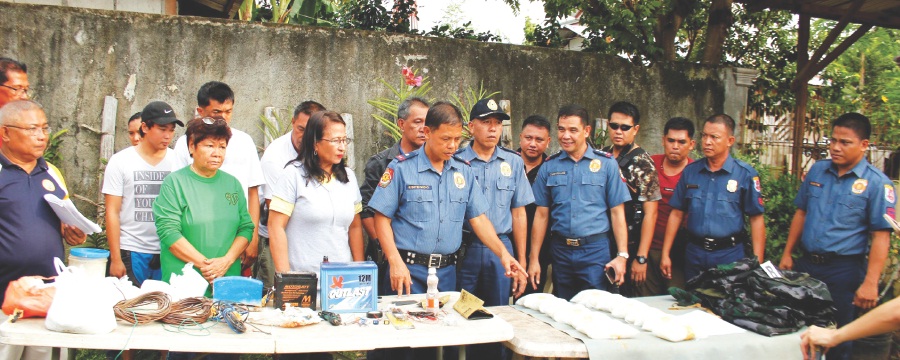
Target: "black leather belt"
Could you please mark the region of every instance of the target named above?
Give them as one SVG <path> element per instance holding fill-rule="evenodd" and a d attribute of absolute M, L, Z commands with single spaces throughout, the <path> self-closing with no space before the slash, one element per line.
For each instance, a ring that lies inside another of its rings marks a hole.
<path fill-rule="evenodd" d="M 689 235 L 690 242 L 702 248 L 707 251 L 713 251 L 731 248 L 738 245 L 743 244 L 743 234 L 735 235 L 722 238 L 711 238 L 694 236 L 693 234 Z"/>
<path fill-rule="evenodd" d="M 585 237 L 579 238 L 572 238 L 563 236 L 556 232 L 551 232 L 551 238 L 555 241 L 557 241 L 567 246 L 577 247 L 585 245 L 599 241 L 605 238 L 602 234 L 593 235 Z"/>
<path fill-rule="evenodd" d="M 812 253 L 808 252 L 804 254 L 804 258 L 808 261 L 813 264 L 820 265 L 825 265 L 830 263 L 834 261 L 843 260 L 858 260 L 864 258 L 866 254 L 846 255 L 840 255 L 836 253 L 832 252 L 824 253 Z"/>
<path fill-rule="evenodd" d="M 420 265 L 428 267 L 443 268 L 448 266 L 452 266 L 457 264 L 459 257 L 457 253 L 449 254 L 422 254 L 410 251 L 400 249 L 399 252 L 404 262 L 410 264 Z"/>

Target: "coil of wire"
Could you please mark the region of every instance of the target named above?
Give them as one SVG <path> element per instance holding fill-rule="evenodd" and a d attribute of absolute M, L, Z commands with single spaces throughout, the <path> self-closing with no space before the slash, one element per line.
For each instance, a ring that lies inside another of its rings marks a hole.
<path fill-rule="evenodd" d="M 120 301 L 113 308 L 116 317 L 131 324 L 137 323 L 143 325 L 163 318 L 169 314 L 172 308 L 170 306 L 170 299 L 166 293 L 156 291 L 144 294 L 131 299 Z"/>
<path fill-rule="evenodd" d="M 171 304 L 169 313 L 158 320 L 164 323 L 174 325 L 182 325 L 195 323 L 200 324 L 206 322 L 210 317 L 213 304 L 213 300 L 203 297 L 193 297 L 180 300 Z"/>

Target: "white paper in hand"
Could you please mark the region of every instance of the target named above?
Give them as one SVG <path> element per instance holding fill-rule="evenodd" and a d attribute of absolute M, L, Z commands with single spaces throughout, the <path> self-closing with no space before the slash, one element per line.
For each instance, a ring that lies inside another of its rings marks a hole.
<path fill-rule="evenodd" d="M 43 197 L 49 204 L 51 208 L 57 215 L 63 224 L 74 226 L 78 228 L 87 235 L 101 232 L 100 226 L 92 221 L 86 218 L 79 212 L 70 199 L 63 200 L 52 194 L 47 194 Z"/>

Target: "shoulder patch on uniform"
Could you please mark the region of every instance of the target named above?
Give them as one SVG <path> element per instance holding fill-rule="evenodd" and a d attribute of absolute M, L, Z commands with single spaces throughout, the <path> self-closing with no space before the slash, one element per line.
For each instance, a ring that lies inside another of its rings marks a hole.
<path fill-rule="evenodd" d="M 894 203 L 895 201 L 895 194 L 893 185 L 889 184 L 884 184 L 885 192 L 885 200 L 890 203 Z"/>
<path fill-rule="evenodd" d="M 753 177 L 754 188 L 756 191 L 761 193 L 761 184 L 760 179 L 757 175 L 756 177 Z"/>
<path fill-rule="evenodd" d="M 397 155 L 395 159 L 399 162 L 404 162 L 402 161 L 408 160 L 414 158 L 418 154 L 415 152 L 411 153 L 403 154 L 402 153 Z"/>
<path fill-rule="evenodd" d="M 458 156 L 454 155 L 453 158 L 469 166 L 471 165 L 470 162 Z"/>
<path fill-rule="evenodd" d="M 594 149 L 594 153 L 608 158 L 612 158 L 613 157 L 611 153 L 604 151 L 596 149 Z"/>
<path fill-rule="evenodd" d="M 560 156 L 560 155 L 564 153 L 564 152 L 565 151 L 561 150 L 556 153 L 546 158 L 545 161 L 551 160 L 556 158 Z"/>
<path fill-rule="evenodd" d="M 378 186 L 384 188 L 385 188 L 389 185 L 392 180 L 394 174 L 394 170 L 391 168 L 387 168 L 383 174 L 379 182 Z"/>
<path fill-rule="evenodd" d="M 500 149 L 505 151 L 516 155 L 517 156 L 521 156 L 520 153 L 514 150 L 507 148 L 506 148 L 502 146 L 498 146 Z"/>

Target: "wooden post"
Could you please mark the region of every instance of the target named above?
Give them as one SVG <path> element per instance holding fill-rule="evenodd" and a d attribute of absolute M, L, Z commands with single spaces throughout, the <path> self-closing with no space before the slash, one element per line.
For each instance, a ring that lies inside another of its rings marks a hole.
<path fill-rule="evenodd" d="M 355 144 L 352 142 L 346 146 L 345 156 L 347 157 L 347 166 L 354 170 L 355 170 Z M 344 120 L 346 124 L 346 136 L 352 139 L 354 138 L 353 123 L 353 115 L 349 113 L 342 113 L 341 116 Z"/>
<path fill-rule="evenodd" d="M 502 120 L 502 129 L 500 141 L 500 145 L 507 148 L 514 149 L 512 142 L 512 123 L 511 119 L 509 120 Z M 499 100 L 499 106 L 503 111 L 511 116 L 511 102 L 508 100 Z"/>
<path fill-rule="evenodd" d="M 794 87 L 797 104 L 794 113 L 794 124 L 791 169 L 792 174 L 798 178 L 802 178 L 802 157 L 805 119 L 808 97 L 808 92 L 807 88 L 809 79 L 798 77 Z M 799 19 L 798 54 L 797 68 L 800 69 L 806 68 L 809 58 L 810 16 L 800 14 Z"/>
<path fill-rule="evenodd" d="M 112 96 L 106 96 L 104 99 L 104 104 L 101 116 L 101 130 L 100 153 L 100 158 L 108 160 L 114 153 L 116 126 L 117 104 L 117 99 Z M 98 194 L 98 198 L 101 203 L 104 201 L 104 196 L 102 192 Z"/>

